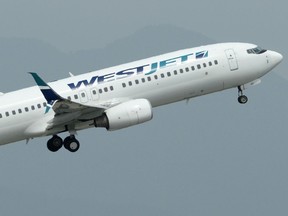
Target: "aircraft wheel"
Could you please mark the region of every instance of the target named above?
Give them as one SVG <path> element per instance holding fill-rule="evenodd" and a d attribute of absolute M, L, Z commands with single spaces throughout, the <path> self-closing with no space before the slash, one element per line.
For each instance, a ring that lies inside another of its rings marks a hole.
<path fill-rule="evenodd" d="M 242 95 L 238 97 L 238 102 L 241 104 L 246 104 L 248 101 L 248 97 L 244 95 Z"/>
<path fill-rule="evenodd" d="M 80 149 L 80 144 L 78 140 L 73 136 L 69 136 L 65 138 L 64 142 L 64 146 L 67 150 L 71 152 L 75 152 L 78 151 L 79 147 Z"/>
<path fill-rule="evenodd" d="M 55 135 L 50 139 L 49 139 L 47 143 L 47 147 L 51 152 L 55 152 L 59 150 L 63 145 L 63 141 L 59 136 Z"/>

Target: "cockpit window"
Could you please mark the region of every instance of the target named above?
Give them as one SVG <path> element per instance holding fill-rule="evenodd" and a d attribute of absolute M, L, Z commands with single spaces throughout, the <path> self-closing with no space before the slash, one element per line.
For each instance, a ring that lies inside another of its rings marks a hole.
<path fill-rule="evenodd" d="M 266 49 L 262 49 L 262 48 L 258 46 L 258 47 L 252 49 L 248 49 L 247 52 L 249 54 L 261 54 L 266 52 L 267 50 Z"/>

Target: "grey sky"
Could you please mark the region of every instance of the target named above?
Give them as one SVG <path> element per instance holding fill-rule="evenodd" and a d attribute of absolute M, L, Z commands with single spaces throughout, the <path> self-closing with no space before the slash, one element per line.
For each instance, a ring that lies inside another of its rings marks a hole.
<path fill-rule="evenodd" d="M 235 89 L 191 100 L 188 105 L 184 102 L 154 109 L 154 118 L 151 122 L 124 130 L 110 132 L 100 129 L 92 129 L 79 132 L 78 138 L 81 142 L 81 149 L 74 155 L 62 149 L 54 155 L 46 149 L 47 138 L 34 139 L 26 146 L 24 141 L 0 147 L 0 215 L 59 215 L 63 216 L 90 215 L 155 215 L 160 216 L 190 215 L 209 216 L 254 215 L 258 216 L 287 215 L 288 191 L 288 179 L 287 168 L 288 160 L 287 135 L 288 119 L 287 80 L 281 77 L 286 77 L 287 63 L 285 58 L 281 65 L 263 79 L 262 84 L 245 92 L 249 98 L 248 105 L 242 106 L 237 103 L 237 93 Z M 189 46 L 189 37 L 191 34 L 191 45 L 213 41 L 242 41 L 255 43 L 267 48 L 276 50 L 287 56 L 287 2 L 278 0 L 236 1 L 221 0 L 215 1 L 167 1 L 155 0 L 137 1 L 76 1 L 0 0 L 0 49 L 1 91 L 15 90 L 20 87 L 34 85 L 33 81 L 26 72 L 32 70 L 39 71 L 47 81 L 67 77 L 69 71 L 78 73 L 97 68 L 119 63 L 183 46 Z M 192 31 L 205 35 L 201 38 Z"/>
<path fill-rule="evenodd" d="M 264 44 L 268 44 L 280 39 L 284 39 L 283 29 L 278 26 L 285 26 L 286 14 L 286 5 L 285 1 L 271 1 L 267 0 L 241 1 L 232 0 L 208 1 L 193 1 L 189 0 L 171 1 L 152 0 L 140 1 L 125 0 L 121 1 L 113 0 L 96 2 L 91 0 L 78 1 L 72 0 L 68 2 L 63 0 L 55 1 L 20 0 L 12 1 L 5 1 L 1 0 L 0 15 L 0 19 L 1 37 L 24 37 L 41 39 L 48 42 L 65 51 L 101 47 L 119 38 L 124 37 L 148 25 L 169 24 L 200 32 L 219 41 L 229 41 L 236 40 L 258 42 L 260 37 Z"/>

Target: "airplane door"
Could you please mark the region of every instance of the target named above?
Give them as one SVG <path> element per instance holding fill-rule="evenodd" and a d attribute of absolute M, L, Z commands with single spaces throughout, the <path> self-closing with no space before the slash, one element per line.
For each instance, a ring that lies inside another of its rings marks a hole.
<path fill-rule="evenodd" d="M 79 95 L 80 95 L 80 101 L 83 103 L 87 103 L 88 101 L 88 97 L 86 91 L 81 91 Z"/>
<path fill-rule="evenodd" d="M 226 56 L 228 60 L 231 72 L 232 71 L 234 71 L 238 69 L 238 64 L 235 53 L 233 49 L 227 49 L 226 51 L 225 49 Z"/>

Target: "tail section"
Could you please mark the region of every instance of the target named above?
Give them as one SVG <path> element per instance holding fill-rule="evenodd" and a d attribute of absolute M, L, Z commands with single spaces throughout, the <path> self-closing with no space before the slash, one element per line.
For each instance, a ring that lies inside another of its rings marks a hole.
<path fill-rule="evenodd" d="M 34 79 L 36 83 L 40 89 L 40 90 L 45 98 L 47 102 L 47 105 L 45 113 L 47 113 L 53 105 L 55 101 L 63 99 L 60 95 L 59 95 L 43 80 L 38 74 L 34 72 L 30 72 L 30 73 Z"/>

